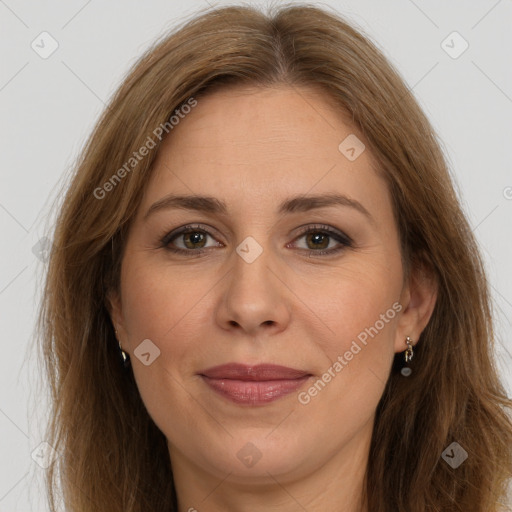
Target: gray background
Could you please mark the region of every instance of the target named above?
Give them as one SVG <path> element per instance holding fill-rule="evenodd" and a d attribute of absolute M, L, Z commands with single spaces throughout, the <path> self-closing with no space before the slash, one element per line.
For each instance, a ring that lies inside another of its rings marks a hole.
<path fill-rule="evenodd" d="M 2 333 L 0 365 L 0 512 L 47 511 L 40 479 L 44 470 L 36 462 L 40 443 L 44 440 L 42 425 L 45 415 L 45 401 L 38 382 L 39 365 L 33 351 L 33 327 L 45 262 L 32 250 L 50 231 L 52 220 L 48 215 L 49 207 L 102 109 L 127 70 L 148 45 L 187 16 L 209 5 L 204 1 L 190 1 L 185 8 L 175 1 L 99 1 L 35 2 L 0 0 L 0 128 L 1 160 L 0 183 L 0 224 L 2 241 L 0 255 L 0 328 Z M 512 0 L 451 1 L 371 0 L 332 1 L 322 3 L 332 6 L 372 38 L 396 66 L 414 92 L 438 132 L 462 196 L 464 207 L 484 254 L 493 291 L 498 339 L 497 364 L 512 395 L 512 274 L 510 263 L 512 256 L 510 221 L 512 213 L 511 135 L 512 131 Z M 60 45 L 46 60 L 30 47 L 33 41 L 48 50 L 51 42 L 38 36 L 46 30 Z M 463 48 L 462 41 L 449 35 L 456 30 L 470 46 L 458 58 L 452 57 Z"/>

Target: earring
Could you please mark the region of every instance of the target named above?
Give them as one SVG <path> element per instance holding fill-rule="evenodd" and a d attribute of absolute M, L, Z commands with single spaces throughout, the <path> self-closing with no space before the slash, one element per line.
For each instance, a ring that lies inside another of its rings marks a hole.
<path fill-rule="evenodd" d="M 412 360 L 414 354 L 411 337 L 407 336 L 406 339 L 407 348 L 405 352 L 405 361 L 406 365 L 410 360 Z M 404 366 L 401 370 L 402 375 L 407 377 L 411 375 L 412 371 L 412 369 L 407 366 Z"/>
<path fill-rule="evenodd" d="M 130 358 L 129 354 L 125 352 L 122 348 L 120 340 L 118 338 L 118 334 L 116 329 L 115 328 L 115 333 L 116 339 L 118 339 L 119 348 L 123 367 L 126 369 L 130 366 Z"/>
<path fill-rule="evenodd" d="M 414 354 L 413 350 L 413 346 L 411 344 L 412 341 L 410 337 L 408 336 L 407 335 L 406 340 L 407 348 L 405 352 L 405 361 L 406 363 L 412 360 Z"/>

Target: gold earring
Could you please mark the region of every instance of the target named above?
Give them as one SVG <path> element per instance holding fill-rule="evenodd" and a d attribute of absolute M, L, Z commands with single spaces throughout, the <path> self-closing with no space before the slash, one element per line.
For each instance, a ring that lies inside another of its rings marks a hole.
<path fill-rule="evenodd" d="M 407 335 L 406 340 L 407 348 L 405 352 L 405 361 L 406 363 L 412 360 L 414 354 L 413 347 L 411 343 L 412 341 L 410 337 L 408 336 Z"/>

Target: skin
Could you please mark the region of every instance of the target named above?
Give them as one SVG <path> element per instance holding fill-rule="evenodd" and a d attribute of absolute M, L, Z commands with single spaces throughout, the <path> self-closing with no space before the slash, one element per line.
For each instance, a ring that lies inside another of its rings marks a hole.
<path fill-rule="evenodd" d="M 148 412 L 167 439 L 181 511 L 297 511 L 301 506 L 310 512 L 332 510 L 351 512 L 367 509 L 360 503 L 375 412 L 389 375 L 394 354 L 406 350 L 406 335 L 416 341 L 431 315 L 437 294 L 433 283 L 413 269 L 408 280 L 404 279 L 397 228 L 386 183 L 374 170 L 376 163 L 363 136 L 320 90 L 282 86 L 269 88 L 231 87 L 198 99 L 198 105 L 175 127 L 162 146 L 128 238 L 122 266 L 120 293 L 109 296 L 111 315 L 124 350 L 130 354 L 136 382 Z M 201 370 L 229 362 L 278 364 L 307 371 L 314 376 L 299 391 L 307 391 L 367 327 L 373 326 L 397 301 L 402 308 L 355 356 L 308 404 L 299 403 L 297 391 L 263 406 L 236 405 L 212 391 L 198 374 Z M 176 208 L 161 209 L 144 218 L 152 204 L 169 194 L 210 196 L 226 202 L 227 213 L 219 214 Z M 338 192 L 360 203 L 372 218 L 351 206 L 338 205 L 280 214 L 277 206 L 290 197 Z M 187 224 L 203 224 L 193 244 L 187 236 L 176 237 L 170 245 L 190 252 L 176 255 L 162 247 L 162 236 Z M 338 150 L 339 143 L 353 133 L 368 147 L 354 162 Z M 262 247 L 262 253 L 250 264 L 235 251 L 238 245 L 249 235 Z M 133 352 L 144 339 L 151 339 L 161 355 L 146 367 Z M 262 456 L 253 467 L 244 466 L 236 454 L 250 441 Z M 340 231 L 354 241 L 347 247 L 318 228 L 318 224 Z M 313 235 L 320 235 L 320 249 L 342 247 L 340 252 L 320 256 Z M 312 235 L 300 234 L 302 226 L 311 227 Z M 203 254 L 193 253 L 203 245 Z"/>

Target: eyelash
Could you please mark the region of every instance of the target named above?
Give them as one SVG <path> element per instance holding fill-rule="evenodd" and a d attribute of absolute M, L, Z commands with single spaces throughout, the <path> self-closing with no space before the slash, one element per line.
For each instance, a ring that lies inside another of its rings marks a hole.
<path fill-rule="evenodd" d="M 337 247 L 325 250 L 313 250 L 301 249 L 308 252 L 310 256 L 315 256 L 332 255 L 341 251 L 348 247 L 353 247 L 353 241 L 346 235 L 325 225 L 315 225 L 302 228 L 294 241 L 299 239 L 304 236 L 311 233 L 320 233 L 326 235 L 340 243 Z M 184 249 L 173 247 L 169 245 L 175 239 L 186 234 L 191 233 L 200 232 L 213 238 L 213 236 L 204 225 L 196 224 L 198 225 L 186 225 L 165 235 L 160 241 L 161 247 L 175 254 L 185 254 L 197 256 L 203 254 L 210 248 L 204 249 Z"/>

